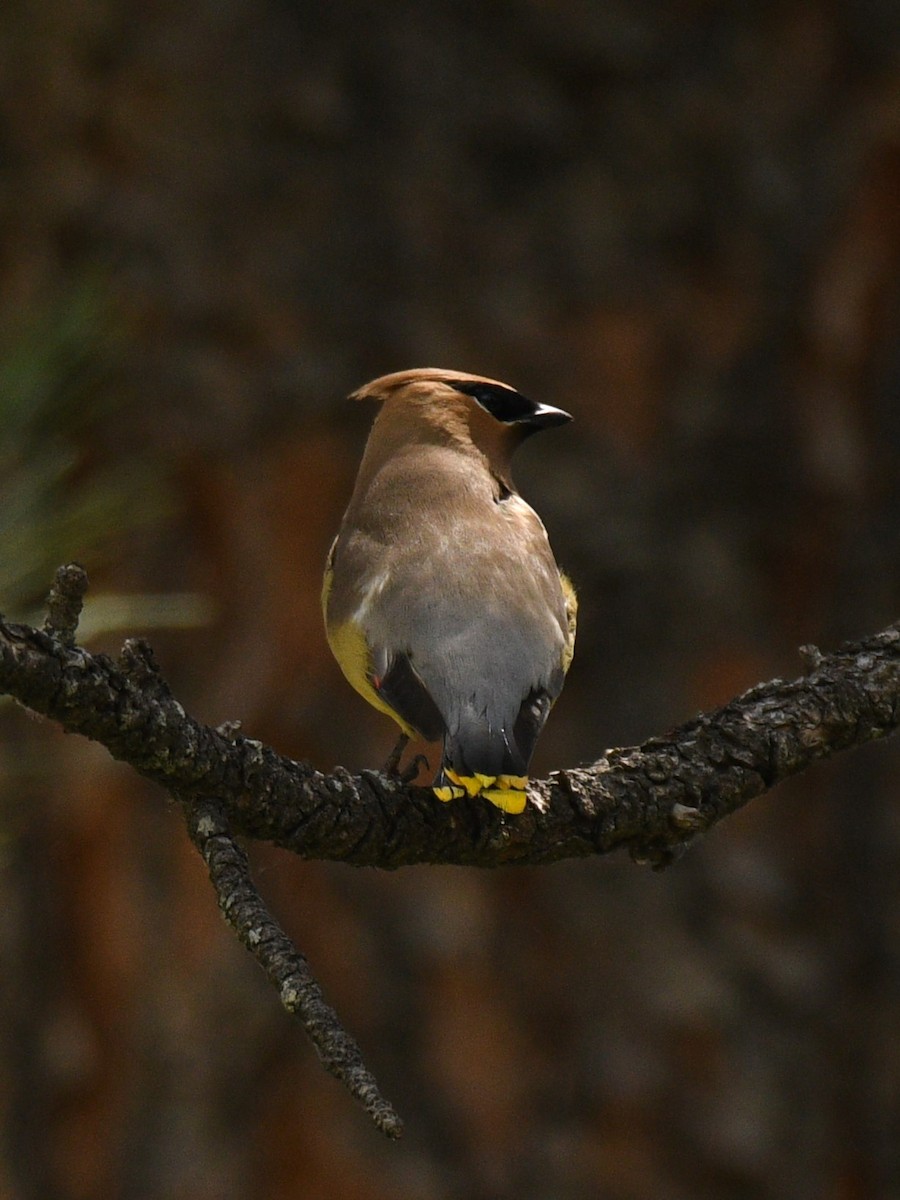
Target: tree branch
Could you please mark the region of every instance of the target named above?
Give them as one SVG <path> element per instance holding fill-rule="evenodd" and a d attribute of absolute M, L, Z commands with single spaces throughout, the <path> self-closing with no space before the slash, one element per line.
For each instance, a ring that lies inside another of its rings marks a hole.
<path fill-rule="evenodd" d="M 269 912 L 251 880 L 247 856 L 234 839 L 218 806 L 209 801 L 186 802 L 184 806 L 189 837 L 204 859 L 223 915 L 242 943 L 257 960 L 276 989 L 286 1010 L 299 1018 L 327 1070 L 341 1081 L 369 1114 L 377 1127 L 389 1137 L 399 1137 L 402 1132 L 402 1120 L 380 1093 L 376 1081 L 364 1065 L 358 1046 L 343 1028 L 334 1010 L 328 1005 L 305 960 Z"/>
<path fill-rule="evenodd" d="M 385 1132 L 399 1134 L 399 1119 L 379 1095 L 352 1042 L 325 1004 L 306 964 L 265 909 L 249 878 L 243 853 L 234 842 L 231 831 L 272 842 L 309 859 L 325 859 L 389 869 L 422 862 L 489 866 L 545 863 L 626 848 L 636 860 L 663 868 L 697 835 L 782 780 L 835 753 L 887 735 L 900 725 L 900 623 L 827 656 L 810 646 L 801 650 L 808 673 L 792 681 L 772 680 L 640 747 L 610 750 L 590 766 L 556 772 L 549 780 L 531 782 L 526 812 L 512 819 L 478 800 L 437 804 L 430 792 L 374 770 L 355 776 L 341 768 L 324 775 L 224 726 L 213 730 L 187 715 L 166 684 L 145 641 L 127 640 L 118 662 L 75 646 L 75 631 L 87 580 L 81 568 L 70 566 L 58 570 L 44 630 L 0 621 L 0 690 L 72 731 L 102 743 L 110 753 L 176 796 L 184 806 L 190 835 L 205 858 L 225 916 L 279 989 L 284 1004 L 301 1019 L 329 1069 L 345 1082 Z"/>

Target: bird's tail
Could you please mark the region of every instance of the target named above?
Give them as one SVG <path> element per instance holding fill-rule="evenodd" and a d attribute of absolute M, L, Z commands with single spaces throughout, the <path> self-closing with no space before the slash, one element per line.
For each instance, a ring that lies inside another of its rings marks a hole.
<path fill-rule="evenodd" d="M 472 713 L 465 715 L 457 730 L 446 738 L 440 772 L 434 788 L 437 798 L 447 801 L 469 795 L 483 797 L 505 812 L 516 814 L 522 812 L 526 804 L 527 764 L 514 739 L 505 729 L 492 727 L 485 719 Z"/>

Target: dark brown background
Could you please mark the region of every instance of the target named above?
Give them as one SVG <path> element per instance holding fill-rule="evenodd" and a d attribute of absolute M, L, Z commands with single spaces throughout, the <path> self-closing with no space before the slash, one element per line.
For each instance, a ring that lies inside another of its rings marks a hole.
<path fill-rule="evenodd" d="M 451 366 L 497 377 L 576 414 L 577 424 L 537 439 L 522 453 L 518 475 L 582 595 L 576 663 L 535 762 L 539 773 L 655 733 L 765 678 L 799 672 L 795 646 L 871 633 L 900 615 L 900 357 L 896 333 L 900 247 L 900 78 L 895 4 L 790 0 L 738 5 L 693 2 L 297 3 L 284 0 L 7 0 L 0 9 L 0 272 L 4 356 L 27 382 L 18 423 L 6 414 L 6 510 L 59 444 L 71 455 L 46 509 L 36 501 L 1 530 L 21 585 L 1 585 L 5 608 L 29 612 L 59 560 L 81 558 L 101 595 L 197 592 L 211 609 L 205 624 L 149 633 L 175 691 L 201 720 L 242 719 L 245 731 L 322 767 L 380 763 L 394 731 L 349 690 L 328 656 L 317 610 L 321 564 L 346 500 L 370 415 L 342 398 L 370 376 L 415 365 Z M 410 869 L 394 875 L 304 863 L 262 848 L 254 852 L 260 886 L 302 948 L 408 1124 L 401 1144 L 386 1144 L 330 1078 L 225 927 L 175 811 L 103 753 L 7 707 L 2 712 L 2 1196 L 17 1200 L 325 1200 L 588 1200 L 862 1200 L 900 1195 L 900 756 L 890 743 L 843 758 L 753 804 L 660 877 L 618 859 L 529 870 Z M 114 499 L 68 518 L 99 479 Z M 103 620 L 92 645 L 114 651 L 123 636 Z"/>

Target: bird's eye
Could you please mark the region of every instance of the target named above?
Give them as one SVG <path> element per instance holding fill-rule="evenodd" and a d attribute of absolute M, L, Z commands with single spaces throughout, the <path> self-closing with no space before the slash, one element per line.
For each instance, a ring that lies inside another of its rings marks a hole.
<path fill-rule="evenodd" d="M 537 413 L 538 405 L 512 389 L 500 385 L 484 383 L 477 381 L 461 381 L 450 384 L 455 389 L 474 398 L 478 404 L 497 420 L 505 424 L 511 424 L 529 421 Z"/>

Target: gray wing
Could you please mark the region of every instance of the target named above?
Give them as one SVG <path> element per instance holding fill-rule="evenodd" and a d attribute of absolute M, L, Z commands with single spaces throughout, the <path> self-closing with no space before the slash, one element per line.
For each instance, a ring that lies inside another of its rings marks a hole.
<path fill-rule="evenodd" d="M 550 710 L 563 685 L 567 628 L 566 607 L 558 570 L 542 525 L 528 505 L 517 496 L 504 504 L 504 518 L 515 522 L 515 538 L 508 538 L 502 526 L 469 524 L 459 538 L 443 536 L 440 553 L 424 555 L 416 570 L 391 571 L 383 593 L 366 618 L 370 644 L 385 646 L 391 661 L 404 660 L 403 679 L 414 676 L 440 715 L 445 731 L 445 763 L 461 774 L 524 774 Z M 417 696 L 419 712 L 423 707 L 421 695 Z M 421 729 L 411 715 L 408 722 Z"/>

